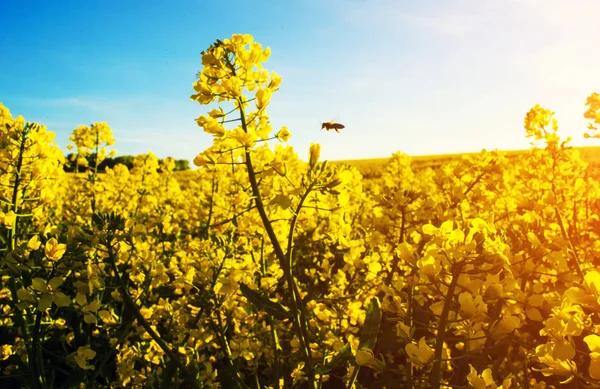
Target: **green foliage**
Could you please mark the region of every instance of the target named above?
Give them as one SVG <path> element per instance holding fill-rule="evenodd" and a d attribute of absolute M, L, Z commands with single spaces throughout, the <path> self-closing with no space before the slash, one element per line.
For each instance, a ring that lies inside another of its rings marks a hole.
<path fill-rule="evenodd" d="M 98 172 L 104 172 L 106 168 L 113 169 L 117 164 L 121 164 L 125 166 L 129 169 L 133 169 L 135 156 L 127 155 L 113 157 L 105 157 L 98 165 Z M 88 165 L 86 166 L 77 166 L 76 154 L 70 153 L 66 157 L 67 162 L 64 165 L 65 172 L 73 172 L 77 171 L 82 172 L 86 172 L 89 168 L 89 166 L 95 166 L 97 153 L 92 153 L 88 156 L 86 158 Z M 183 159 L 175 160 L 175 164 L 174 171 L 186 171 L 190 169 L 189 160 Z"/>

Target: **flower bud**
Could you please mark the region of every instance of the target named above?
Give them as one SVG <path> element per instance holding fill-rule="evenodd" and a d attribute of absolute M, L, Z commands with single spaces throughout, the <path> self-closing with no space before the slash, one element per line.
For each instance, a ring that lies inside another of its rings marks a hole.
<path fill-rule="evenodd" d="M 320 144 L 312 144 L 311 142 L 309 153 L 309 165 L 311 170 L 314 168 L 320 156 L 320 151 L 321 147 Z"/>

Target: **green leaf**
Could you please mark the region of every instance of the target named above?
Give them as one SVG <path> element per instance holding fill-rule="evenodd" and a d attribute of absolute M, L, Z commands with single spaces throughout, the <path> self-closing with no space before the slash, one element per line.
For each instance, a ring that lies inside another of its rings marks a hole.
<path fill-rule="evenodd" d="M 92 216 L 92 222 L 93 226 L 100 230 L 105 229 L 105 228 L 110 231 L 124 230 L 125 220 L 119 215 L 111 212 L 109 213 L 94 213 Z"/>
<path fill-rule="evenodd" d="M 379 330 L 382 318 L 381 303 L 377 297 L 373 297 L 366 309 L 366 316 L 363 328 L 361 332 L 360 340 L 357 355 L 360 350 L 364 351 L 368 350 L 371 351 L 374 347 L 377 340 Z M 355 383 L 357 388 L 363 388 L 358 382 L 355 382 L 362 366 L 356 360 L 357 365 L 352 374 L 348 387 L 352 387 Z"/>
<path fill-rule="evenodd" d="M 268 297 L 264 296 L 253 290 L 244 284 L 240 282 L 240 289 L 243 295 L 259 310 L 261 310 L 278 319 L 283 320 L 290 317 L 290 313 L 282 304 L 275 302 L 271 301 Z"/>
<path fill-rule="evenodd" d="M 92 224 L 99 229 L 101 229 L 104 225 L 104 219 L 102 214 L 98 213 L 94 213 L 92 216 Z"/>
<path fill-rule="evenodd" d="M 248 389 L 248 386 L 244 384 L 244 383 L 240 378 L 236 369 L 232 366 L 228 366 L 217 371 L 219 382 L 222 388 L 241 389 Z"/>
<path fill-rule="evenodd" d="M 292 203 L 290 197 L 282 194 L 278 194 L 272 201 L 271 204 L 275 204 L 280 206 L 283 210 L 285 210 L 291 207 Z"/>
<path fill-rule="evenodd" d="M 359 349 L 366 348 L 373 349 L 376 342 L 382 318 L 381 303 L 377 297 L 373 297 L 370 302 L 367 308 L 366 316 L 363 328 L 361 332 L 359 347 Z"/>
<path fill-rule="evenodd" d="M 346 344 L 343 348 L 339 350 L 337 354 L 326 364 L 318 367 L 314 370 L 318 374 L 326 374 L 331 371 L 340 366 L 353 359 L 352 350 L 350 344 Z"/>

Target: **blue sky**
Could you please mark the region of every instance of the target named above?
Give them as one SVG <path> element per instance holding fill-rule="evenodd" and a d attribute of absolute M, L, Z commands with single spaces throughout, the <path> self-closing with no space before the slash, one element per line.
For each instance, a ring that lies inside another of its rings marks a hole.
<path fill-rule="evenodd" d="M 229 38 L 233 33 L 248 33 L 273 52 L 265 67 L 283 76 L 282 88 L 273 96 L 269 111 L 274 129 L 286 125 L 292 133 L 290 142 L 303 159 L 312 141 L 322 143 L 322 157 L 333 160 L 385 157 L 396 151 L 417 155 L 504 149 L 528 148 L 530 141 L 524 138 L 523 117 L 537 103 L 556 111 L 563 136 L 572 135 L 575 144 L 596 145 L 581 136 L 587 124 L 583 117 L 585 98 L 594 91 L 600 92 L 600 52 L 597 48 L 599 0 L 433 0 L 411 1 L 396 0 L 198 1 L 46 1 L 4 0 L 0 17 L 3 32 L 0 36 L 0 101 L 15 115 L 44 124 L 57 134 L 57 144 L 65 147 L 73 127 L 103 120 L 111 126 L 117 140 L 115 147 L 119 155 L 152 152 L 159 156 L 190 159 L 210 145 L 213 139 L 196 126 L 194 119 L 208 110 L 189 98 L 200 65 L 200 52 L 217 39 Z M 320 132 L 320 121 L 337 120 L 347 126 L 341 134 Z"/>

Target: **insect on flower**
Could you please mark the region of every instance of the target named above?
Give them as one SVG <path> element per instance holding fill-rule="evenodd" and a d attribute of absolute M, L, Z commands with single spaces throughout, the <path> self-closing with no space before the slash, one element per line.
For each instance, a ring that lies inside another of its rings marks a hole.
<path fill-rule="evenodd" d="M 342 124 L 333 122 L 323 122 L 322 125 L 321 130 L 324 129 L 328 130 L 327 131 L 331 130 L 335 130 L 338 134 L 339 133 L 341 129 L 345 128 L 346 127 Z"/>

